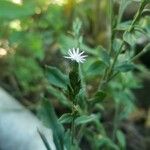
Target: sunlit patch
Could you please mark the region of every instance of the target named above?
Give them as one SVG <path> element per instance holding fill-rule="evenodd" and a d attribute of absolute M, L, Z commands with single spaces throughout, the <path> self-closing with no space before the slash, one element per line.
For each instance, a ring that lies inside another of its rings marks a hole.
<path fill-rule="evenodd" d="M 40 14 L 41 12 L 41 10 L 38 6 L 35 10 L 36 15 L 37 14 Z"/>
<path fill-rule="evenodd" d="M 7 50 L 3 48 L 0 48 L 0 57 L 5 56 L 7 54 Z"/>
<path fill-rule="evenodd" d="M 13 3 L 20 4 L 21 5 L 22 4 L 22 0 L 12 0 Z"/>
<path fill-rule="evenodd" d="M 14 30 L 20 31 L 21 29 L 20 20 L 13 20 L 15 21 L 11 21 L 9 25 L 11 29 L 16 29 Z"/>
<path fill-rule="evenodd" d="M 51 0 L 52 5 L 53 4 L 56 4 L 61 6 L 67 3 L 67 0 Z"/>
<path fill-rule="evenodd" d="M 79 3 L 84 1 L 83 0 L 78 0 L 75 2 Z"/>

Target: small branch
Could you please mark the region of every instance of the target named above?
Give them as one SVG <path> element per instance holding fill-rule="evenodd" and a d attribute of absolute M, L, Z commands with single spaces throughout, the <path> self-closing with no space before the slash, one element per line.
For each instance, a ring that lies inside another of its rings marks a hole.
<path fill-rule="evenodd" d="M 105 70 L 105 72 L 102 78 L 99 86 L 99 90 L 101 89 L 104 84 L 108 83 L 109 77 L 112 76 L 113 70 L 118 58 L 119 54 L 120 54 L 125 43 L 125 41 L 123 40 L 121 45 L 118 51 L 115 56 L 111 66 Z M 131 32 L 134 27 L 135 24 L 139 19 L 145 6 L 145 2 L 143 1 L 142 0 L 140 7 L 135 15 L 134 19 L 131 24 L 129 28 L 125 31 L 124 30 L 124 34 L 128 32 Z M 143 54 L 138 54 L 141 55 Z M 143 51 L 142 53 L 144 53 Z M 112 39 L 111 40 L 112 42 Z"/>
<path fill-rule="evenodd" d="M 137 12 L 132 22 L 128 31 L 131 32 L 134 27 L 134 26 L 141 16 L 142 14 L 142 12 L 145 6 L 145 2 L 143 0 L 140 5 L 140 7 Z"/>
<path fill-rule="evenodd" d="M 131 61 L 134 61 L 139 58 L 148 51 L 150 47 L 150 43 L 146 45 L 142 51 L 141 51 L 136 55 L 131 58 Z"/>

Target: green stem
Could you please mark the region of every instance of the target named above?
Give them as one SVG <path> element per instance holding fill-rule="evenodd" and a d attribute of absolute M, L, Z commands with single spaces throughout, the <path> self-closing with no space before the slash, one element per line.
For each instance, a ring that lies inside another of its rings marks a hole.
<path fill-rule="evenodd" d="M 102 78 L 101 82 L 99 86 L 99 91 L 107 82 L 108 84 L 109 77 L 112 76 L 113 70 L 118 58 L 119 54 L 120 54 L 125 43 L 125 41 L 123 40 L 121 45 L 118 51 L 115 56 L 111 66 L 108 68 L 106 70 Z M 124 33 L 125 35 L 127 32 L 131 32 L 133 29 L 135 24 L 139 19 L 145 6 L 145 2 L 143 1 L 142 0 L 140 7 L 135 15 L 135 16 L 130 26 Z M 111 39 L 111 43 L 113 40 L 114 39 Z M 112 36 L 113 38 L 115 37 L 113 36 Z"/>
<path fill-rule="evenodd" d="M 81 81 L 81 86 L 83 90 L 84 95 L 87 99 L 88 96 L 88 93 L 86 91 L 86 84 L 83 73 L 83 70 L 80 64 L 79 65 L 79 73 Z"/>
<path fill-rule="evenodd" d="M 143 0 L 140 5 L 140 7 L 137 12 L 132 22 L 128 31 L 131 32 L 133 30 L 134 26 L 141 16 L 143 10 L 145 6 L 145 2 Z"/>
<path fill-rule="evenodd" d="M 111 56 L 113 42 L 114 37 L 113 28 L 113 20 L 114 16 L 113 9 L 114 4 L 113 0 L 108 1 L 110 2 L 109 8 L 110 6 L 109 10 L 110 16 L 110 35 L 111 33 L 110 38 L 110 44 L 109 53 Z"/>
<path fill-rule="evenodd" d="M 110 26 L 109 24 L 108 29 L 110 31 L 110 35 L 109 44 L 110 42 L 109 47 L 109 55 L 111 55 L 112 51 L 113 47 L 112 49 L 113 44 L 113 40 L 115 35 L 114 36 L 113 27 L 113 16 L 114 18 L 113 7 L 114 3 L 113 0 L 109 0 L 109 8 L 108 13 L 110 14 L 109 19 Z M 105 86 L 105 80 L 108 73 L 108 70 L 106 69 L 103 75 L 100 83 L 98 88 L 100 91 L 103 87 L 104 84 Z"/>
<path fill-rule="evenodd" d="M 71 132 L 72 136 L 71 137 L 71 141 L 72 145 L 74 145 L 74 141 L 75 133 L 75 118 L 74 111 L 74 107 L 73 105 L 72 111 L 73 115 L 72 113 L 73 116 L 71 124 Z"/>
<path fill-rule="evenodd" d="M 87 124 L 86 126 L 85 124 L 80 127 L 77 137 L 78 143 L 79 145 L 84 134 L 84 129 L 85 131 Z"/>
<path fill-rule="evenodd" d="M 118 127 L 119 115 L 119 104 L 118 103 L 116 104 L 115 113 L 113 125 L 113 131 L 112 136 L 114 142 L 116 138 L 116 132 Z"/>

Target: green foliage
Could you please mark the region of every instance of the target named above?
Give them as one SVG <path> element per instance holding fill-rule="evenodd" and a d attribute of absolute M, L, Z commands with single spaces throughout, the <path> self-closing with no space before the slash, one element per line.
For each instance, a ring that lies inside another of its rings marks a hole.
<path fill-rule="evenodd" d="M 42 103 L 38 109 L 37 112 L 38 117 L 40 118 L 45 125 L 53 130 L 54 141 L 57 149 L 59 150 L 63 150 L 64 146 L 64 140 L 63 138 L 64 130 L 63 128 L 59 123 L 53 108 L 51 104 L 47 100 L 43 100 Z"/>
<path fill-rule="evenodd" d="M 120 65 L 116 66 L 115 70 L 121 72 L 127 72 L 133 70 L 135 68 L 135 64 L 134 66 L 133 64 L 126 61 L 124 63 L 123 61 Z"/>
<path fill-rule="evenodd" d="M 135 107 L 135 97 L 131 90 L 141 86 L 138 76 L 135 76 L 135 70 L 140 68 L 138 62 L 134 61 L 149 49 L 149 45 L 146 45 L 144 49 L 137 53 L 136 49 L 136 45 L 140 40 L 144 46 L 143 39 L 149 40 L 150 34 L 150 17 L 146 14 L 150 13 L 146 6 L 150 0 L 128 0 L 112 1 L 99 0 L 88 1 L 84 0 L 78 3 L 72 0 L 68 0 L 65 5 L 60 6 L 56 4 L 52 4 L 50 0 L 23 0 L 22 4 L 15 4 L 10 0 L 0 1 L 0 47 L 5 48 L 8 52 L 8 56 L 4 57 L 8 69 L 5 75 L 2 74 L 2 84 L 4 81 L 10 90 L 11 88 L 7 83 L 13 84 L 12 89 L 20 92 L 19 94 L 25 99 L 34 99 L 41 100 L 37 111 L 37 115 L 46 126 L 52 129 L 55 143 L 57 150 L 76 150 L 81 149 L 80 146 L 85 144 L 84 141 L 86 141 L 91 149 L 96 150 L 102 149 L 107 150 L 125 150 L 128 143 L 126 143 L 126 134 L 123 133 L 120 128 L 122 121 L 127 119 Z M 79 64 L 73 60 L 66 61 L 63 56 L 67 54 L 68 50 L 74 47 L 84 51 L 88 56 L 84 64 Z M 133 19 L 124 21 L 124 16 L 129 8 L 127 7 L 135 3 L 139 7 Z M 38 131 L 41 138 L 45 146 L 50 149 L 47 140 L 42 132 Z M 111 9 L 109 16 L 110 21 L 105 21 L 108 16 L 106 9 Z M 50 101 L 41 98 L 44 94 Z M 54 109 L 56 109 L 59 120 L 56 115 Z M 114 10 L 116 6 L 120 9 Z"/>
<path fill-rule="evenodd" d="M 72 119 L 73 119 L 71 114 L 69 113 L 65 113 L 67 114 L 63 114 L 59 119 L 59 122 L 63 124 L 67 123 L 71 123 Z"/>
<path fill-rule="evenodd" d="M 93 76 L 91 77 L 103 74 L 106 67 L 106 65 L 102 62 L 104 61 L 99 60 L 95 60 L 89 67 L 87 70 L 87 76 Z"/>
<path fill-rule="evenodd" d="M 61 71 L 54 67 L 49 66 L 48 65 L 46 69 L 47 71 L 47 76 L 49 83 L 57 87 L 65 89 L 67 88 L 68 81 L 68 77 L 61 72 Z"/>
<path fill-rule="evenodd" d="M 57 89 L 52 86 L 49 85 L 47 88 L 48 88 L 48 92 L 52 94 L 53 96 L 57 98 L 57 99 L 60 103 L 61 104 L 65 106 L 66 107 L 70 107 L 71 106 L 71 102 L 69 101 L 68 100 L 66 96 L 65 96 L 63 92 Z"/>
<path fill-rule="evenodd" d="M 83 115 L 79 117 L 78 116 L 75 120 L 75 124 L 78 125 L 86 124 L 94 121 L 97 120 L 97 116 L 93 114 L 92 114 L 89 116 Z"/>
<path fill-rule="evenodd" d="M 35 86 L 35 82 L 40 81 L 42 81 L 44 77 L 43 71 L 42 70 L 37 63 L 37 62 L 30 58 L 29 57 L 27 62 L 27 58 L 26 58 L 19 56 L 13 56 L 12 58 L 12 62 L 13 68 L 11 69 L 11 73 L 15 76 L 18 81 L 20 81 L 20 85 L 22 89 L 23 89 L 25 93 L 30 91 L 34 91 L 36 90 Z M 32 73 L 32 77 L 31 75 Z"/>
<path fill-rule="evenodd" d="M 93 103 L 98 103 L 103 101 L 106 97 L 106 93 L 102 91 L 97 91 L 95 95 L 93 97 L 91 101 Z"/>
<path fill-rule="evenodd" d="M 47 22 L 54 30 L 58 32 L 60 31 L 65 27 L 66 23 L 65 19 L 66 19 L 64 15 L 63 14 L 64 11 L 63 8 L 57 5 L 50 5 L 48 9 L 47 8 L 47 12 L 44 16 L 45 22 Z"/>
<path fill-rule="evenodd" d="M 5 19 L 6 21 L 6 19 L 10 20 L 15 19 L 19 19 L 33 15 L 35 12 L 35 6 L 33 2 L 30 2 L 26 3 L 22 6 L 13 3 L 8 1 L 9 0 L 3 0 L 1 1 L 0 2 L 0 19 Z"/>
<path fill-rule="evenodd" d="M 107 50 L 100 46 L 99 49 L 100 47 L 100 58 L 107 67 L 110 65 L 110 57 L 107 51 Z"/>
<path fill-rule="evenodd" d="M 125 146 L 126 146 L 126 142 L 124 134 L 121 132 L 123 131 L 117 130 L 116 135 L 118 141 L 121 147 L 121 149 L 126 149 Z"/>

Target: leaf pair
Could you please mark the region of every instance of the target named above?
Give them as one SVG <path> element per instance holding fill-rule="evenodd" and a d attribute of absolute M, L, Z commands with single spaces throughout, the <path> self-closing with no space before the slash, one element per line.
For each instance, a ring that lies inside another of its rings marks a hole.
<path fill-rule="evenodd" d="M 78 125 L 87 124 L 96 120 L 98 117 L 97 115 L 91 114 L 92 115 L 87 116 L 89 115 L 82 115 L 76 118 L 75 121 L 75 125 L 77 126 Z M 71 123 L 71 122 L 73 118 L 72 114 L 66 113 L 68 114 L 64 114 L 59 118 L 59 122 L 63 124 L 66 124 Z"/>

